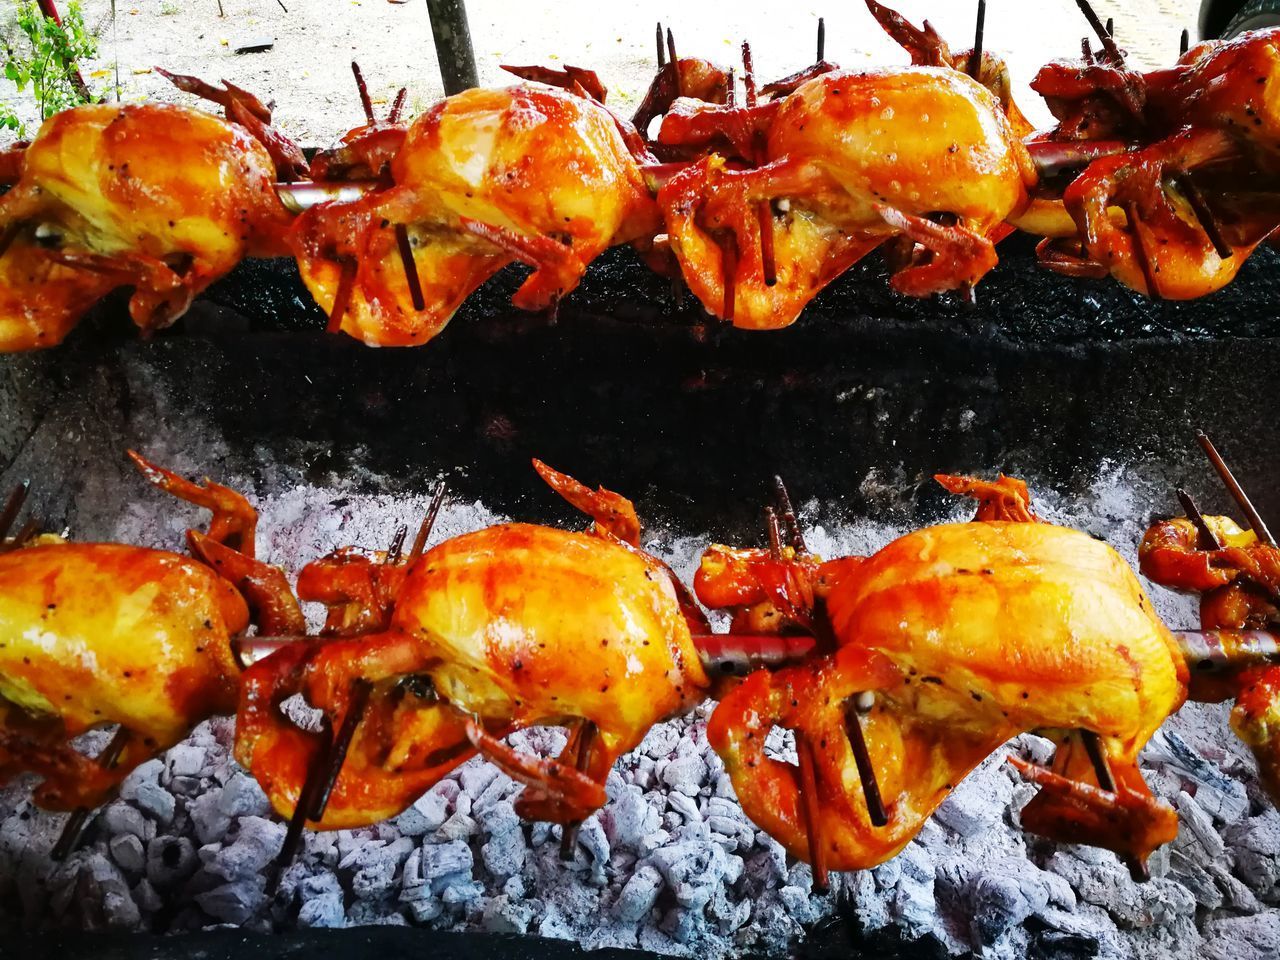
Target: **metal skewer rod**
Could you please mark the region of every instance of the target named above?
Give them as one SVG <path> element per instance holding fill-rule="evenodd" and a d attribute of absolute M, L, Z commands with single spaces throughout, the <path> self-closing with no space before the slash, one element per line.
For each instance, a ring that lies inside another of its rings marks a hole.
<path fill-rule="evenodd" d="M 816 59 L 815 63 L 820 63 L 824 61 L 825 57 L 825 46 L 826 38 L 825 21 L 823 17 L 819 17 L 817 28 Z"/>
<path fill-rule="evenodd" d="M 351 67 L 357 86 L 361 104 L 367 123 L 371 126 L 375 124 L 376 120 L 365 80 L 357 62 L 352 60 Z"/>
<path fill-rule="evenodd" d="M 846 706 L 845 721 L 846 731 L 850 741 L 870 821 L 873 826 L 882 827 L 888 823 L 888 816 L 884 806 L 875 772 L 866 743 L 861 718 L 862 711 L 856 697 Z"/>
<path fill-rule="evenodd" d="M 1179 48 L 1179 55 L 1180 57 L 1184 55 L 1188 52 L 1190 45 L 1190 34 L 1188 28 L 1184 28 L 1181 32 Z"/>
<path fill-rule="evenodd" d="M 407 536 L 408 528 L 404 524 L 397 527 L 386 555 L 385 563 L 388 565 L 394 565 L 398 563 L 401 557 L 404 543 Z"/>
<path fill-rule="evenodd" d="M 789 539 L 794 550 L 800 553 L 807 553 L 807 549 L 804 539 L 802 530 L 796 515 L 785 484 L 780 475 L 775 475 L 774 480 L 777 505 L 780 512 L 782 521 L 787 530 Z"/>
<path fill-rule="evenodd" d="M 1256 535 L 1259 542 L 1273 547 L 1277 543 L 1264 521 L 1212 442 L 1203 431 L 1198 431 L 1195 438 L 1218 473 L 1222 481 L 1245 515 L 1248 523 Z"/>
<path fill-rule="evenodd" d="M 1085 750 L 1093 767 L 1100 789 L 1113 794 L 1117 792 L 1117 785 L 1108 757 L 1106 747 L 1097 733 L 1091 730 L 1081 730 L 1080 732 Z M 1134 882 L 1147 882 L 1150 878 L 1150 873 L 1146 863 L 1131 854 L 1122 854 L 1121 858 L 1128 868 Z"/>
<path fill-rule="evenodd" d="M 289 821 L 284 842 L 276 862 L 276 871 L 269 881 L 266 889 L 267 895 L 274 895 L 285 871 L 295 858 L 301 843 L 303 832 L 309 813 L 315 804 L 319 793 L 325 788 L 329 766 L 328 759 L 333 743 L 332 733 L 326 718 L 322 718 L 323 727 L 319 748 L 309 764 L 306 777 Z"/>
<path fill-rule="evenodd" d="M 666 65 L 663 29 L 660 21 L 656 23 L 655 33 L 657 56 L 657 64 L 660 71 Z"/>

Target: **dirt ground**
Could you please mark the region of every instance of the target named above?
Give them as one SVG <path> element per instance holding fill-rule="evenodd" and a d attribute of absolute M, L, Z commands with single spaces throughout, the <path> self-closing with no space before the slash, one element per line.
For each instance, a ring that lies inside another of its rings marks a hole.
<path fill-rule="evenodd" d="M 323 145 L 362 121 L 349 63 L 360 61 L 376 104 L 384 111 L 400 85 L 407 86 L 414 115 L 442 95 L 425 0 L 283 0 L 287 13 L 276 0 L 220 0 L 191 0 L 116 0 L 114 19 L 111 0 L 83 0 L 86 21 L 100 38 L 99 57 L 83 69 L 93 89 L 113 95 L 117 63 L 122 101 L 150 98 L 194 102 L 149 70 L 155 65 L 213 80 L 224 78 L 277 100 L 279 127 L 302 143 Z M 727 3 L 662 0 L 641 4 L 586 0 L 466 0 L 482 85 L 503 85 L 506 77 L 498 65 L 571 63 L 596 69 L 611 89 L 611 100 L 625 109 L 636 102 L 654 71 L 654 22 L 674 27 L 678 50 L 727 63 L 737 60 L 740 41 L 751 40 L 758 74 L 770 79 L 812 61 L 817 18 L 827 18 L 827 58 L 849 66 L 906 59 L 856 0 L 802 0 L 794 6 L 756 0 Z M 1045 60 L 1076 55 L 1087 25 L 1073 0 L 988 0 L 987 47 L 1007 54 L 1026 111 L 1037 121 L 1048 117 L 1026 84 Z M 1199 0 L 1094 0 L 1100 17 L 1115 16 L 1118 40 L 1140 64 L 1156 66 L 1174 58 L 1181 28 L 1194 28 Z M 973 28 L 974 0 L 900 0 L 895 6 L 916 23 L 927 17 L 955 46 L 969 46 Z M 261 36 L 275 41 L 266 52 L 235 54 L 235 45 Z M 17 0 L 0 0 L 0 28 Z M 0 98 L 14 99 L 14 89 L 0 77 Z"/>

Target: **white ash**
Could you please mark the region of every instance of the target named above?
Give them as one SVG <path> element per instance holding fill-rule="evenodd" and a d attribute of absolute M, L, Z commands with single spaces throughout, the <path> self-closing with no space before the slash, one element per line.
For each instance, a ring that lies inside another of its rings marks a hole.
<path fill-rule="evenodd" d="M 637 947 L 678 956 L 784 955 L 808 926 L 835 912 L 840 897 L 868 932 L 893 927 L 909 937 L 933 937 L 953 953 L 996 957 L 1216 958 L 1238 960 L 1280 956 L 1280 815 L 1266 802 L 1248 752 L 1228 731 L 1224 706 L 1188 705 L 1163 728 L 1143 755 L 1144 769 L 1156 793 L 1176 805 L 1183 825 L 1178 840 L 1152 858 L 1153 881 L 1136 885 L 1114 855 L 1088 847 L 1060 847 L 1019 832 L 1018 813 L 1034 793 L 1003 760 L 1009 750 L 1044 763 L 1050 743 L 1030 734 L 1011 742 L 966 779 L 899 857 L 872 870 L 835 876 L 832 894 L 814 895 L 811 872 L 745 818 L 719 760 L 705 741 L 709 703 L 685 718 L 657 726 L 610 774 L 608 805 L 582 827 L 571 861 L 560 859 L 560 827 L 520 822 L 512 805 L 521 788 L 490 765 L 474 760 L 440 783 L 393 821 L 358 830 L 306 835 L 298 860 L 284 872 L 274 901 L 265 890 L 285 830 L 253 779 L 232 761 L 233 720 L 203 722 L 181 745 L 135 771 L 90 824 L 81 847 L 62 865 L 48 859 L 64 819 L 32 808 L 27 779 L 0 792 L 0 906 L 10 926 L 181 931 L 230 923 L 258 930 L 392 923 L 569 938 L 589 947 Z M 427 504 L 428 477 L 421 497 L 366 496 L 345 488 L 292 487 L 260 500 L 260 554 L 296 573 L 298 564 L 344 544 L 384 548 L 401 524 L 414 531 Z M 1168 500 L 1167 481 L 1109 465 L 1082 497 L 1059 496 L 1033 485 L 1041 515 L 1103 537 L 1132 562 L 1150 511 Z M 895 508 L 910 480 L 891 471 L 864 481 L 862 491 L 886 506 L 886 522 L 848 521 L 802 506 L 810 545 L 825 555 L 870 551 L 909 529 Z M 177 504 L 145 502 L 120 515 L 82 511 L 77 521 L 120 540 L 181 549 L 181 531 L 199 515 Z M 718 537 L 677 535 L 660 530 L 649 535 L 649 546 L 689 581 L 701 547 Z M 503 519 L 483 505 L 452 502 L 441 512 L 432 542 Z M 565 744 L 563 730 L 538 728 L 513 736 L 516 748 L 548 756 Z M 1194 603 L 1156 588 L 1152 597 L 1171 626 L 1194 624 Z M 794 755 L 790 736 L 775 734 L 768 748 L 777 756 Z M 86 737 L 86 751 L 102 749 L 105 733 Z M 956 501 L 953 517 L 969 517 L 972 504 Z"/>

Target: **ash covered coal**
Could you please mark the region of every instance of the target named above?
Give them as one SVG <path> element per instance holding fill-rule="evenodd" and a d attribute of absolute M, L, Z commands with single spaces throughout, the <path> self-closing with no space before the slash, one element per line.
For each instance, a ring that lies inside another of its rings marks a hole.
<path fill-rule="evenodd" d="M 365 829 L 309 834 L 273 899 L 266 887 L 285 829 L 254 780 L 231 759 L 232 719 L 203 723 L 185 742 L 132 773 L 117 799 L 97 812 L 78 851 L 60 865 L 48 857 L 65 818 L 33 809 L 26 782 L 0 792 L 0 906 L 4 928 L 31 931 L 53 928 L 183 931 L 227 924 L 263 931 L 370 924 L 411 924 L 442 929 L 511 932 L 689 956 L 784 955 L 811 925 L 841 910 L 870 931 L 889 929 L 934 941 L 951 954 L 996 957 L 1272 958 L 1280 954 L 1280 815 L 1266 802 L 1247 752 L 1229 732 L 1223 707 L 1190 705 L 1166 725 L 1144 754 L 1143 768 L 1156 793 L 1176 805 L 1183 823 L 1177 840 L 1152 858 L 1152 881 L 1136 885 L 1113 854 L 1088 847 L 1061 847 L 1020 833 L 1018 812 L 1033 794 L 1003 760 L 1009 750 L 1045 763 L 1051 745 L 1034 735 L 1017 738 L 964 781 L 902 855 L 870 871 L 833 876 L 832 893 L 815 896 L 810 870 L 746 820 L 704 731 L 710 703 L 686 718 L 657 726 L 609 777 L 609 804 L 582 827 L 571 862 L 560 859 L 560 828 L 521 822 L 511 805 L 521 786 L 480 760 L 460 768 L 393 821 Z M 427 498 L 374 496 L 259 477 L 260 555 L 291 570 L 337 546 L 387 544 L 398 525 L 416 526 Z M 1102 536 L 1132 560 L 1152 503 L 1167 496 L 1167 479 L 1116 466 L 1104 468 L 1085 497 L 1066 500 L 1032 483 L 1043 516 Z M 180 550 L 180 532 L 198 516 L 181 504 L 149 500 L 123 512 L 81 501 L 76 522 L 99 536 Z M 875 550 L 908 527 L 821 515 L 811 503 L 802 509 L 811 546 L 827 556 Z M 701 548 L 715 537 L 656 530 L 647 545 L 688 581 Z M 483 504 L 453 502 L 441 513 L 432 542 L 503 519 Z M 513 736 L 517 748 L 548 756 L 564 745 L 560 729 L 533 729 Z M 1192 603 L 1156 589 L 1161 614 L 1175 627 L 1195 622 Z M 902 487 L 868 477 L 862 489 L 873 501 Z M 256 488 L 246 477 L 222 476 L 234 486 Z M 106 734 L 94 734 L 84 748 L 100 750 Z M 971 505 L 956 503 L 953 517 L 968 517 Z"/>

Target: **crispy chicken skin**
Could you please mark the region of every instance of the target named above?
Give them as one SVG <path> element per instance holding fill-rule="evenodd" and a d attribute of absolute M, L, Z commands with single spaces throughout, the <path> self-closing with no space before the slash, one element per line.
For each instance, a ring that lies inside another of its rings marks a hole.
<path fill-rule="evenodd" d="M 415 121 L 389 165 L 391 185 L 354 202 L 324 204 L 301 215 L 290 237 L 302 274 L 313 296 L 343 331 L 371 345 L 419 345 L 438 333 L 470 293 L 506 264 L 519 261 L 535 268 L 513 299 L 516 306 L 534 311 L 551 307 L 576 287 L 588 263 L 609 246 L 652 236 L 657 231 L 657 209 L 612 114 L 592 100 L 553 89 L 519 85 L 508 89 L 473 89 L 445 99 Z M 417 310 L 397 247 L 396 226 L 406 229 L 425 306 Z"/>
<path fill-rule="evenodd" d="M 597 534 L 568 532 L 532 525 L 510 523 L 453 538 L 426 552 L 410 567 L 398 593 L 389 629 L 384 633 L 329 641 L 286 670 L 274 655 L 247 671 L 236 747 L 239 760 L 252 769 L 281 813 L 293 810 L 311 752 L 305 735 L 274 717 L 271 701 L 281 695 L 274 678 L 293 673 L 309 701 L 340 724 L 348 708 L 353 677 L 372 683 L 375 706 L 396 685 L 419 676 L 437 696 L 405 705 L 397 716 L 385 705 L 386 722 L 361 724 L 320 827 L 333 828 L 372 823 L 396 814 L 476 747 L 490 760 L 529 785 L 518 806 L 523 817 L 569 822 L 583 819 L 605 802 L 603 784 L 616 758 L 635 747 L 654 723 L 689 709 L 703 698 L 708 683 L 671 581 L 645 554 Z M 498 740 L 508 732 L 539 724 L 562 724 L 579 731 L 585 720 L 598 730 L 580 766 L 572 738 L 568 756 L 552 762 L 520 755 Z"/>
<path fill-rule="evenodd" d="M 45 122 L 35 140 L 22 154 L 20 179 L 0 201 L 0 352 L 51 347 L 62 340 L 89 306 L 116 286 L 136 287 L 129 306 L 133 319 L 145 332 L 168 325 L 186 310 L 192 298 L 247 256 L 274 256 L 288 253 L 282 237 L 291 219 L 274 192 L 275 167 L 265 149 L 242 128 L 197 110 L 167 105 L 88 105 L 61 112 Z"/>
<path fill-rule="evenodd" d="M 237 671 L 227 639 L 249 625 L 249 610 L 234 586 L 198 561 L 162 551 L 112 544 L 50 544 L 0 554 L 0 692 L 5 710 L 0 729 L 0 778 L 31 770 L 45 776 L 35 798 L 42 807 L 62 810 L 97 805 L 132 767 L 184 738 L 195 720 L 235 710 Z M 132 737 L 115 769 L 107 771 L 74 750 L 67 741 L 90 728 L 116 723 L 130 730 Z"/>
<path fill-rule="evenodd" d="M 709 157 L 672 178 L 658 194 L 672 244 L 691 289 L 709 310 L 743 328 L 770 329 L 789 325 L 821 288 L 888 237 L 906 234 L 933 252 L 932 259 L 899 269 L 892 281 L 899 291 L 917 296 L 976 282 L 997 262 L 989 236 L 1026 204 L 1035 176 L 1030 160 L 993 95 L 968 76 L 946 67 L 906 67 L 826 73 L 806 82 L 786 98 L 743 111 L 679 101 L 664 121 L 659 140 L 672 145 L 728 135 L 745 154 L 753 138 L 763 138 L 764 149 L 756 169 L 736 170 L 717 157 Z M 777 283 L 769 284 L 763 257 L 757 204 L 770 201 Z"/>
<path fill-rule="evenodd" d="M 1043 788 L 1023 813 L 1023 826 L 1143 857 L 1176 832 L 1176 815 L 1150 797 L 1136 768 L 1137 753 L 1166 716 L 1182 703 L 1186 690 L 1186 666 L 1131 570 L 1113 549 L 1077 531 L 1038 523 L 994 521 L 935 526 L 903 536 L 855 567 L 831 589 L 826 601 L 839 647 L 833 656 L 775 674 L 757 673 L 723 701 L 713 717 L 707 736 L 723 757 L 747 814 L 797 856 L 811 859 L 796 769 L 763 754 L 764 737 L 775 723 L 801 731 L 813 750 L 825 860 L 830 869 L 865 869 L 896 855 L 971 768 L 1017 733 L 1036 730 L 1060 743 L 1053 772 L 1036 769 Z M 865 691 L 874 692 L 874 704 L 858 718 L 889 819 L 885 826 L 872 826 L 847 728 L 852 703 Z M 1100 735 L 1121 790 L 1099 791 L 1078 738 L 1081 730 Z"/>

